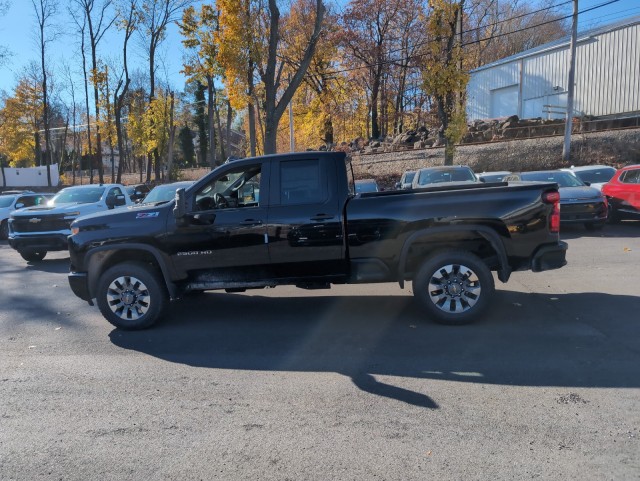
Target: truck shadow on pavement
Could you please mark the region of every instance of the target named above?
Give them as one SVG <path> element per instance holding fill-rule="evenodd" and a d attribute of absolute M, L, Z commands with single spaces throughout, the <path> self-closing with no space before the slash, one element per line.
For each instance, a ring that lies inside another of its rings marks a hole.
<path fill-rule="evenodd" d="M 533 294 L 501 290 L 496 295 L 496 305 L 476 324 L 459 327 L 441 326 L 425 320 L 410 296 L 336 296 L 281 298 L 263 296 L 208 293 L 199 297 L 197 304 L 186 300 L 173 304 L 165 319 L 151 330 L 135 332 L 113 330 L 109 335 L 112 342 L 121 348 L 141 352 L 170 362 L 205 368 L 273 371 L 337 372 L 349 377 L 357 388 L 368 393 L 431 409 L 439 407 L 427 394 L 396 386 L 387 377 L 401 377 L 437 381 L 529 386 L 594 387 L 640 387 L 640 297 L 591 293 L 555 295 Z M 429 381 L 421 384 L 428 391 Z"/>

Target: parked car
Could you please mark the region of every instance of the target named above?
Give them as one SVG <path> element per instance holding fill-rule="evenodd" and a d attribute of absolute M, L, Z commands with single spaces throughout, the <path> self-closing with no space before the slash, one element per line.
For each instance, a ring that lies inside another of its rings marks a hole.
<path fill-rule="evenodd" d="M 68 249 L 67 238 L 71 233 L 70 225 L 76 218 L 92 213 L 114 209 L 121 206 L 130 206 L 134 204 L 125 193 L 125 187 L 119 184 L 90 184 L 86 185 L 69 187 L 62 190 L 44 205 L 23 208 L 12 213 L 9 220 L 9 233 L 8 237 L 9 245 L 17 251 L 27 262 L 34 262 L 42 260 L 48 251 L 58 251 Z"/>
<path fill-rule="evenodd" d="M 570 168 L 563 168 L 561 170 L 570 172 L 581 180 L 587 185 L 602 191 L 602 186 L 610 180 L 616 172 L 616 169 L 610 166 L 600 165 L 590 165 L 588 166 L 573 166 Z"/>
<path fill-rule="evenodd" d="M 602 189 L 603 194 L 607 197 L 609 204 L 609 216 L 611 222 L 616 222 L 625 218 L 640 218 L 640 165 L 631 165 L 618 170 L 609 182 L 604 185 Z"/>
<path fill-rule="evenodd" d="M 0 240 L 6 240 L 8 237 L 8 223 L 11 213 L 16 210 L 22 208 L 43 205 L 54 195 L 50 194 L 42 194 L 29 191 L 8 191 L 13 193 L 8 194 L 6 193 L 0 194 Z"/>
<path fill-rule="evenodd" d="M 598 190 L 587 185 L 571 173 L 559 170 L 550 171 L 534 171 L 508 174 L 503 180 L 510 182 L 518 181 L 556 182 L 559 187 L 561 212 L 560 219 L 562 224 L 572 224 L 581 223 L 589 230 L 601 229 L 606 222 L 608 213 L 607 201 L 604 195 Z"/>
<path fill-rule="evenodd" d="M 150 204 L 164 202 L 173 200 L 177 189 L 182 188 L 187 188 L 194 183 L 192 181 L 183 181 L 167 184 L 156 185 L 144 198 L 139 204 Z"/>
<path fill-rule="evenodd" d="M 413 178 L 415 177 L 416 171 L 407 171 L 402 174 L 399 182 L 394 185 L 397 190 L 406 190 L 411 189 Z"/>
<path fill-rule="evenodd" d="M 417 171 L 412 183 L 412 188 L 415 189 L 423 188 L 432 184 L 436 184 L 456 182 L 461 182 L 465 183 L 478 181 L 472 169 L 467 166 L 462 165 L 458 166 L 444 166 L 423 168 Z"/>
<path fill-rule="evenodd" d="M 506 176 L 512 173 L 509 171 L 494 171 L 490 172 L 475 173 L 476 178 L 481 182 L 488 182 L 486 183 L 495 182 L 502 182 L 505 176 Z"/>
<path fill-rule="evenodd" d="M 192 291 L 225 290 L 232 292 L 289 284 L 307 289 L 329 288 L 332 284 L 398 282 L 402 288 L 408 280 L 413 282 L 413 292 L 428 316 L 448 325 L 469 323 L 493 303 L 494 281 L 492 270 L 502 282 L 507 282 L 512 272 L 522 270 L 543 271 L 564 266 L 567 244 L 559 240 L 559 196 L 555 183 L 532 183 L 517 186 L 474 183 L 444 185 L 435 190 L 375 192 L 351 196 L 344 152 L 300 152 L 243 159 L 222 165 L 186 189 L 178 189 L 174 201 L 103 212 L 79 218 L 71 225 L 69 286 L 77 296 L 91 303 L 94 298 L 104 318 L 121 329 L 147 328 L 168 311 L 167 302 Z M 259 186 L 260 195 L 250 199 L 242 187 L 253 184 Z M 182 306 L 189 310 L 191 299 Z"/>
<path fill-rule="evenodd" d="M 379 190 L 377 183 L 374 179 L 364 179 L 360 180 L 356 180 L 354 184 L 356 194 L 363 193 L 374 192 L 378 192 Z"/>
<path fill-rule="evenodd" d="M 133 185 L 125 186 L 126 193 L 130 198 L 133 202 L 137 203 L 144 199 L 146 195 L 150 192 L 151 188 L 148 184 L 137 184 Z"/>

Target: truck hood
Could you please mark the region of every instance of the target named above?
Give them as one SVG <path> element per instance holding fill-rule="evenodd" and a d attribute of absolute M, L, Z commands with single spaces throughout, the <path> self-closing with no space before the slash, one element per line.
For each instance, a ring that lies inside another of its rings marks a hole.
<path fill-rule="evenodd" d="M 118 208 L 111 210 L 97 212 L 82 216 L 73 223 L 74 226 L 83 227 L 93 225 L 108 225 L 116 222 L 140 220 L 151 220 L 160 217 L 162 212 L 171 208 L 168 204 L 174 205 L 170 202 L 157 205 L 136 205 Z"/>
<path fill-rule="evenodd" d="M 38 215 L 46 215 L 67 214 L 77 216 L 92 213 L 99 209 L 101 210 L 107 207 L 101 203 L 93 203 L 85 204 L 71 203 L 69 204 L 64 204 L 57 206 L 40 206 L 28 207 L 14 211 L 12 214 L 14 217 Z"/>

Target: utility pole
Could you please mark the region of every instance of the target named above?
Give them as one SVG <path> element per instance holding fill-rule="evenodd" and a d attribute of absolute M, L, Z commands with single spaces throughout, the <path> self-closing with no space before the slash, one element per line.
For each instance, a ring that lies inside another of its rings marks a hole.
<path fill-rule="evenodd" d="M 575 64 L 577 36 L 578 12 L 578 0 L 573 0 L 572 30 L 570 46 L 570 63 L 568 77 L 567 104 L 567 109 L 565 125 L 565 131 L 562 157 L 563 163 L 568 163 L 570 159 L 571 149 L 571 141 L 572 125 L 574 106 L 575 69 Z"/>

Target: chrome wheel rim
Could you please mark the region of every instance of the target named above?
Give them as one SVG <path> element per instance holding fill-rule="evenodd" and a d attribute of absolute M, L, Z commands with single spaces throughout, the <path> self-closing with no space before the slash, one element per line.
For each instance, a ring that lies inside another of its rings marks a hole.
<path fill-rule="evenodd" d="M 481 293 L 481 284 L 477 275 L 472 269 L 460 264 L 450 264 L 441 267 L 432 274 L 428 286 L 429 296 L 434 305 L 444 312 L 451 313 L 463 313 L 471 309 L 479 301 Z"/>
<path fill-rule="evenodd" d="M 127 320 L 137 320 L 143 316 L 148 312 L 151 300 L 148 288 L 142 281 L 132 276 L 120 276 L 112 281 L 107 290 L 107 300 L 109 307 L 113 313 L 122 319 Z"/>

